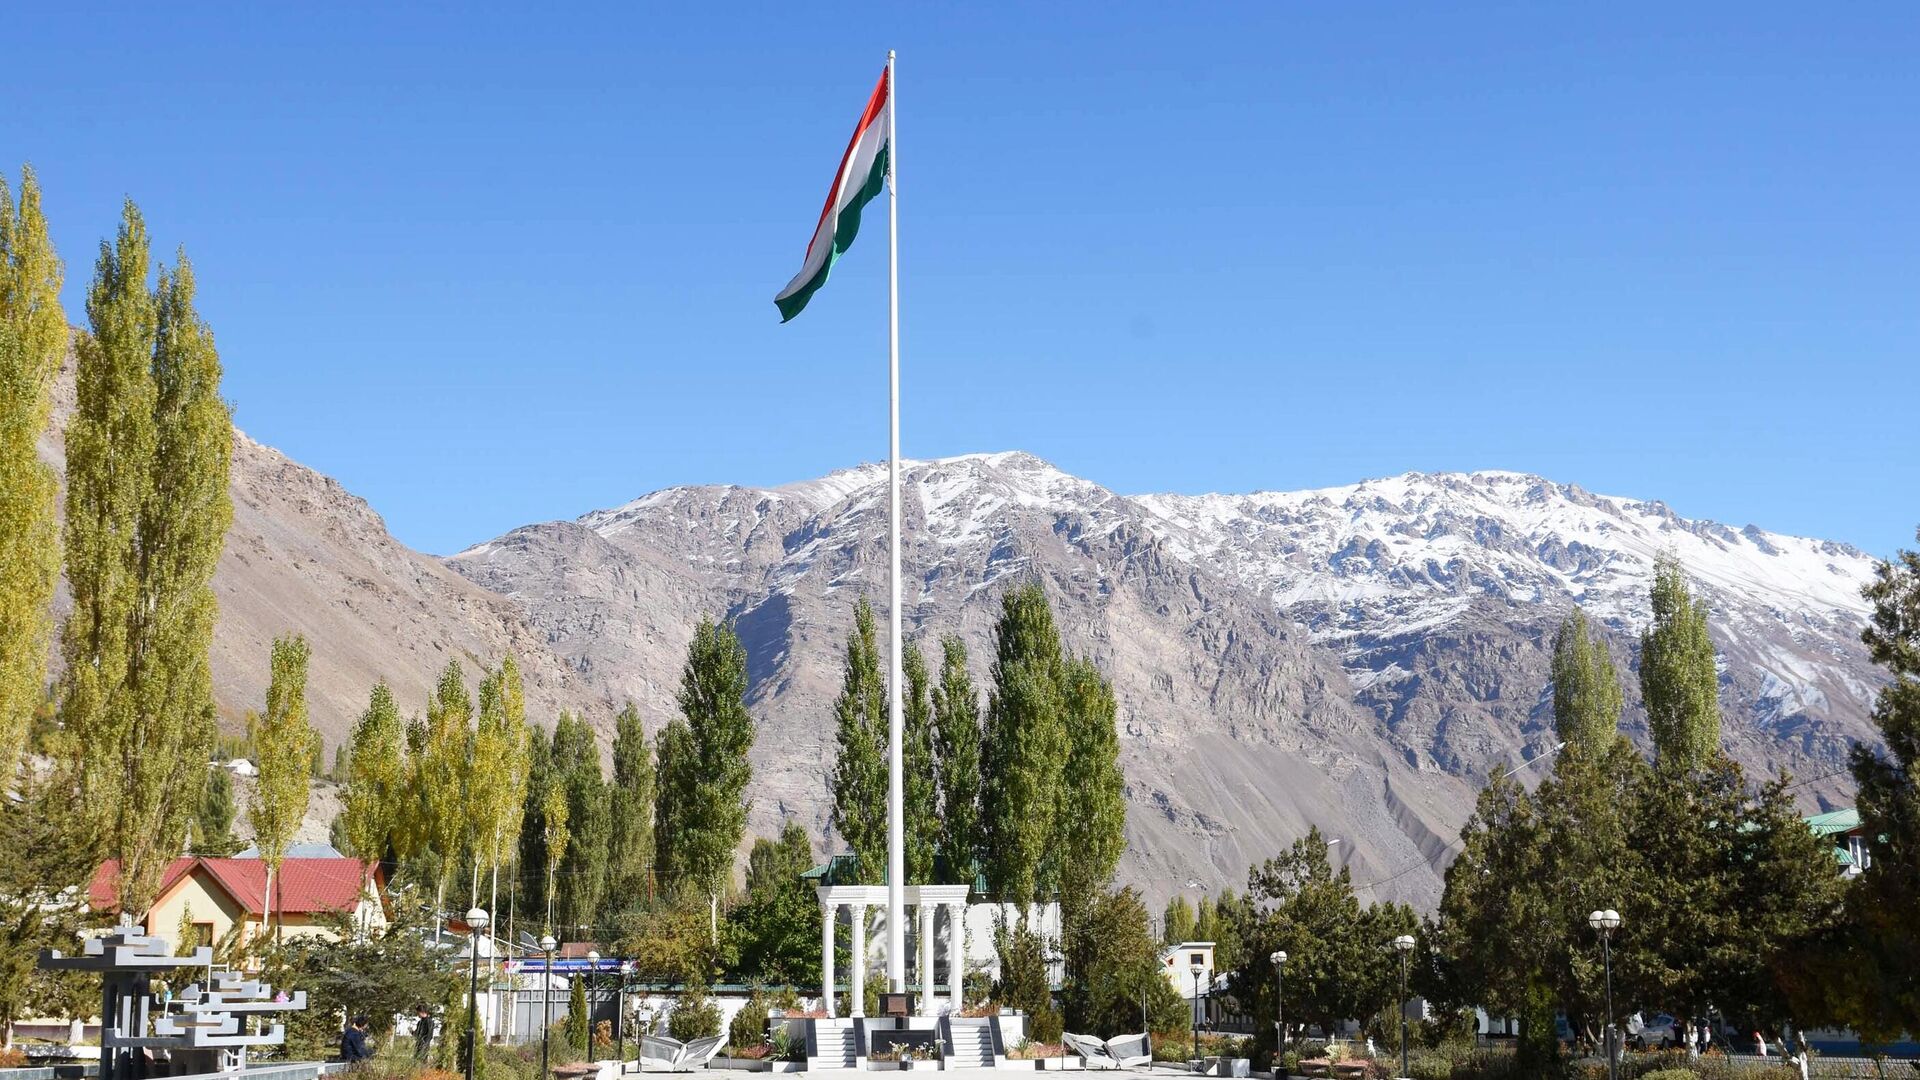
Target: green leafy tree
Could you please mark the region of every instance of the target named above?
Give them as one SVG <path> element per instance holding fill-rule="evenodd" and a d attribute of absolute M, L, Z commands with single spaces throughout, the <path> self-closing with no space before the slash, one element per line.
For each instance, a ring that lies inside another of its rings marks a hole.
<path fill-rule="evenodd" d="M 524 699 L 516 662 L 510 654 L 500 667 L 484 676 L 479 688 L 479 706 L 467 781 L 468 847 L 475 855 L 473 903 L 478 904 L 478 879 L 483 869 L 489 875 L 488 911 L 497 910 L 499 870 L 516 852 L 525 799 L 530 735 L 524 717 Z"/>
<path fill-rule="evenodd" d="M 1556 732 L 1569 746 L 1580 745 L 1590 755 L 1603 754 L 1616 738 L 1624 698 L 1605 640 L 1593 633 L 1583 612 L 1576 608 L 1562 623 L 1554 638 L 1551 671 Z"/>
<path fill-rule="evenodd" d="M 1085 920 L 1067 929 L 1063 949 L 1071 976 L 1063 991 L 1064 1019 L 1068 1030 L 1110 1037 L 1119 1033 L 1175 1030 L 1185 1025 L 1185 1009 L 1161 971 L 1159 945 L 1152 937 L 1147 909 L 1131 887 L 1115 891 L 1101 891 L 1087 907 Z"/>
<path fill-rule="evenodd" d="M 813 866 L 813 853 L 806 830 L 796 821 L 787 821 L 777 841 L 759 836 L 750 849 L 745 884 L 748 897 L 752 898 L 797 885 L 801 875 Z"/>
<path fill-rule="evenodd" d="M 1705 601 L 1692 598 L 1683 568 L 1671 554 L 1657 559 L 1651 595 L 1653 620 L 1641 637 L 1640 682 L 1656 757 L 1662 767 L 1684 772 L 1700 766 L 1719 751 L 1720 720 L 1717 696 L 1718 682 L 1714 650 L 1708 631 L 1708 609 Z"/>
<path fill-rule="evenodd" d="M 1049 604 L 1039 583 L 1018 587 L 1003 597 L 1002 612 L 995 629 L 995 655 L 982 748 L 984 867 L 989 888 L 1004 902 L 1029 903 L 1055 894 L 1065 850 L 1057 835 L 1065 765 L 1070 747 L 1060 680 L 1064 663 Z"/>
<path fill-rule="evenodd" d="M 653 867 L 655 844 L 653 827 L 656 775 L 652 752 L 638 709 L 629 701 L 618 715 L 612 745 L 611 832 L 607 890 L 609 914 L 613 916 L 654 896 Z"/>
<path fill-rule="evenodd" d="M 612 827 L 607 786 L 602 777 L 599 750 L 592 729 L 584 719 L 563 710 L 554 730 L 550 751 L 555 781 L 566 794 L 568 827 L 570 838 L 560 873 L 558 902 L 562 920 L 569 926 L 592 926 L 599 911 L 607 878 L 608 856 Z"/>
<path fill-rule="evenodd" d="M 876 639 L 875 617 L 865 596 L 856 600 L 854 627 L 849 635 L 842 689 L 834 704 L 836 756 L 829 783 L 833 798 L 830 821 L 856 859 L 861 879 L 874 884 L 883 881 L 887 865 L 888 729 L 889 724 L 887 690 Z"/>
<path fill-rule="evenodd" d="M 937 792 L 930 675 L 924 657 L 917 644 L 908 643 L 903 652 L 903 679 L 905 686 L 903 709 L 902 781 L 904 874 L 907 883 L 930 883 L 934 881 L 935 859 L 940 833 Z"/>
<path fill-rule="evenodd" d="M 972 884 L 981 849 L 981 723 L 979 699 L 970 674 L 965 646 L 958 636 L 950 636 L 942 640 L 942 661 L 939 680 L 932 690 L 933 737 L 940 826 L 937 854 L 945 866 L 948 883 Z"/>
<path fill-rule="evenodd" d="M 1875 662 L 1889 669 L 1893 680 L 1880 691 L 1873 713 L 1885 750 L 1856 746 L 1851 763 L 1858 794 L 1858 807 L 1872 860 L 1847 896 L 1847 931 L 1842 940 L 1846 962 L 1839 973 L 1845 1020 L 1869 1038 L 1890 1040 L 1900 1031 L 1920 1031 L 1920 914 L 1913 899 L 1920 896 L 1920 552 L 1902 550 L 1895 559 L 1883 564 L 1864 594 L 1874 608 L 1864 639 Z"/>
<path fill-rule="evenodd" d="M 1189 941 L 1200 940 L 1194 936 L 1197 921 L 1195 909 L 1183 895 L 1177 895 L 1169 899 L 1162 916 L 1163 940 L 1166 945 L 1174 945 Z"/>
<path fill-rule="evenodd" d="M 211 768 L 196 811 L 190 848 L 196 856 L 227 857 L 238 851 L 242 846 L 233 833 L 233 824 L 236 814 L 231 776 L 225 767 Z"/>
<path fill-rule="evenodd" d="M 292 934 L 263 957 L 263 975 L 275 986 L 296 987 L 308 993 L 308 1008 L 286 1014 L 288 1053 L 317 1061 L 337 1051 L 342 1016 L 367 1015 L 376 1038 L 385 1033 L 395 1016 L 411 1015 L 416 1002 L 464 1001 L 467 990 L 464 966 L 457 969 L 424 929 L 439 922 L 430 910 L 402 894 L 389 899 L 392 917 L 383 927 L 359 928 L 346 913 L 328 916 L 324 922 L 332 934 Z M 464 1030 L 451 1014 L 439 1043 L 464 1042 L 452 1036 Z"/>
<path fill-rule="evenodd" d="M 1025 925 L 1001 930 L 998 950 L 1000 961 L 1000 978 L 993 991 L 993 999 L 1003 1006 L 1020 1010 L 1028 1016 L 1028 1037 L 1036 1043 L 1058 1043 L 1063 1026 L 1063 1018 L 1053 1002 L 1048 973 L 1046 943 L 1039 933 Z"/>
<path fill-rule="evenodd" d="M 50 423 L 53 384 L 67 346 L 67 324 L 59 299 L 64 272 L 48 235 L 37 177 L 26 167 L 17 206 L 4 179 L 0 177 L 0 478 L 0 606 L 0 777 L 12 777 L 15 755 L 42 700 L 52 628 L 51 605 L 60 564 L 56 479 L 52 469 L 38 459 L 37 442 Z"/>
<path fill-rule="evenodd" d="M 83 928 L 81 908 L 69 900 L 85 886 L 94 869 L 93 848 L 86 835 L 87 818 L 74 799 L 69 779 L 21 770 L 5 813 L 0 813 L 0 1026 L 27 1016 L 85 1015 L 80 1010 L 99 1008 L 99 980 L 81 973 L 40 972 L 36 963 L 39 950 L 52 947 L 71 952 L 78 932 Z"/>
<path fill-rule="evenodd" d="M 729 951 L 737 957 L 737 977 L 743 981 L 773 984 L 812 985 L 820 979 L 820 911 L 817 900 L 800 876 L 812 863 L 812 852 L 805 830 L 796 822 L 789 821 L 777 841 L 758 837 L 749 854 L 746 899 L 728 914 Z"/>
<path fill-rule="evenodd" d="M 270 911 L 275 907 L 277 874 L 287 848 L 305 815 L 310 797 L 308 762 L 313 731 L 308 720 L 306 684 L 310 650 L 302 635 L 275 639 L 271 654 L 271 672 L 265 711 L 249 729 L 259 760 L 259 774 L 248 808 L 257 846 L 267 869 L 267 904 Z M 263 917 L 263 925 L 269 925 L 270 915 Z"/>
<path fill-rule="evenodd" d="M 376 862 L 401 845 L 394 840 L 408 797 L 406 763 L 403 754 L 403 726 L 395 700 L 384 679 L 371 688 L 368 705 L 350 734 L 351 755 L 348 760 L 344 816 L 349 855 Z"/>
<path fill-rule="evenodd" d="M 204 782 L 215 719 L 208 654 L 217 609 L 210 582 L 232 515 L 228 484 L 232 445 L 230 415 L 219 395 L 220 364 L 210 333 L 193 308 L 194 281 L 185 259 L 148 291 L 149 241 L 139 211 L 128 201 L 115 242 L 102 246 L 88 300 L 90 332 L 79 340 L 75 410 L 67 430 L 66 568 L 74 605 L 60 637 L 65 665 L 58 699 L 61 720 L 78 750 L 78 799 L 96 815 L 87 832 L 117 864 L 116 903 L 121 910 L 142 911 L 150 902 L 168 860 L 181 849 Z"/>
<path fill-rule="evenodd" d="M 660 796 L 655 835 L 662 845 L 658 864 L 673 886 L 703 890 L 709 896 L 709 935 L 717 939 L 718 901 L 730 875 L 734 853 L 744 832 L 748 808 L 746 791 L 753 772 L 748 758 L 756 730 L 744 702 L 747 684 L 745 651 L 733 629 L 702 619 L 690 643 L 679 695 L 681 715 L 662 730 L 659 763 Z"/>

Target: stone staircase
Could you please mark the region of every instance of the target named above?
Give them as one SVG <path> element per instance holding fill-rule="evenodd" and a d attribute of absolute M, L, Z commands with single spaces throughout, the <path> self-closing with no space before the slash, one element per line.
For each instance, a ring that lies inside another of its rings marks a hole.
<path fill-rule="evenodd" d="M 811 1022 L 812 1029 L 807 1066 L 809 1072 L 819 1070 L 852 1070 L 858 1067 L 858 1046 L 854 1020 L 843 1019 L 817 1019 Z"/>
<path fill-rule="evenodd" d="M 948 1052 L 944 1062 L 945 1069 L 985 1069 L 994 1067 L 993 1039 L 990 1018 L 950 1017 L 944 1021 L 948 1027 Z"/>

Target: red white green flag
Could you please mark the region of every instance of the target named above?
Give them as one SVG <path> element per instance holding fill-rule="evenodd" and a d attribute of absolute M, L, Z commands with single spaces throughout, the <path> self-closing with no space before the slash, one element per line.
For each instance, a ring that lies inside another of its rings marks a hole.
<path fill-rule="evenodd" d="M 859 229 L 863 207 L 880 193 L 890 171 L 891 103 L 890 71 L 883 73 L 862 114 L 832 184 L 801 270 L 774 299 L 785 323 L 797 315 L 826 280 L 839 256 L 850 246 Z"/>

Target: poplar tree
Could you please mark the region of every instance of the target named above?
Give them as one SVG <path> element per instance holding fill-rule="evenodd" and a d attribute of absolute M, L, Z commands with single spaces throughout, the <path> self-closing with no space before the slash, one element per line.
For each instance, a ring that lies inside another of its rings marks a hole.
<path fill-rule="evenodd" d="M 630 700 L 617 716 L 612 746 L 611 833 L 607 880 L 608 909 L 615 912 L 650 898 L 653 892 L 652 867 L 654 856 L 653 815 L 654 811 L 655 771 L 651 748 L 637 707 Z"/>
<path fill-rule="evenodd" d="M 1169 899 L 1162 915 L 1162 938 L 1165 945 L 1176 945 L 1195 940 L 1196 916 L 1194 909 L 1184 895 L 1177 895 Z"/>
<path fill-rule="evenodd" d="M 491 877 L 488 911 L 497 909 L 499 869 L 516 849 L 526 793 L 529 735 L 524 718 L 524 696 L 516 663 L 510 654 L 498 669 L 484 676 L 480 686 L 478 718 L 474 732 L 467 795 L 469 806 L 469 848 L 475 855 L 473 902 L 478 903 L 478 876 L 484 867 Z"/>
<path fill-rule="evenodd" d="M 1125 849 L 1126 810 L 1123 775 L 1118 761 L 1117 706 L 1112 687 L 1089 658 L 1070 659 L 1063 667 L 1062 684 L 1069 751 L 1064 778 L 1072 796 L 1061 800 L 1056 827 L 1060 848 L 1068 856 L 1061 871 L 1065 895 L 1084 903 L 1106 888 Z"/>
<path fill-rule="evenodd" d="M 570 839 L 568 820 L 569 807 L 566 789 L 561 784 L 549 784 L 543 794 L 541 811 L 546 882 L 545 892 L 547 912 L 547 925 L 549 934 L 554 932 L 555 876 L 566 854 Z"/>
<path fill-rule="evenodd" d="M 68 497 L 63 537 L 73 608 L 60 638 L 65 669 L 59 693 L 60 718 L 78 750 L 79 803 L 94 816 L 88 832 L 119 865 L 115 904 L 123 911 L 144 911 L 169 860 L 180 850 L 205 781 L 215 719 L 208 654 L 217 610 L 210 582 L 232 516 L 228 485 L 232 446 L 230 415 L 219 395 L 220 364 L 210 333 L 195 311 L 193 274 L 184 257 L 148 291 L 149 241 L 138 211 L 129 200 L 113 244 L 103 243 L 88 298 L 89 330 L 77 345 L 76 406 L 66 434 Z"/>
<path fill-rule="evenodd" d="M 546 732 L 536 726 L 529 726 L 527 781 L 523 802 L 523 810 L 518 837 L 517 866 L 522 894 L 536 908 L 545 908 L 548 897 L 546 831 L 545 813 L 547 794 L 551 787 L 550 740 Z"/>
<path fill-rule="evenodd" d="M 746 652 L 732 629 L 703 618 L 690 642 L 679 695 L 681 716 L 667 725 L 661 734 L 660 789 L 662 813 L 657 817 L 656 836 L 662 842 L 660 867 L 674 884 L 704 890 L 709 897 L 710 933 L 717 941 L 717 904 L 732 868 L 733 854 L 743 836 L 748 809 L 745 793 L 753 772 L 748 757 L 754 741 L 755 725 L 743 702 L 747 687 Z"/>
<path fill-rule="evenodd" d="M 600 758 L 594 734 L 583 718 L 563 710 L 553 731 L 550 764 L 555 785 L 566 794 L 569 841 L 558 886 L 560 912 L 565 923 L 576 926 L 591 925 L 596 917 L 605 886 L 611 825 L 606 785 L 602 778 Z"/>
<path fill-rule="evenodd" d="M 856 859 L 862 881 L 882 883 L 888 863 L 887 838 L 887 767 L 888 699 L 876 639 L 875 617 L 867 599 L 861 596 L 854 605 L 854 627 L 849 634 L 842 690 L 834 705 L 836 756 L 829 783 L 834 798 L 829 820 Z"/>
<path fill-rule="evenodd" d="M 445 914 L 445 898 L 466 832 L 467 792 L 469 757 L 469 727 L 473 706 L 465 685 L 463 669 L 457 659 L 448 661 L 428 705 L 423 741 L 414 772 L 419 791 L 424 849 L 434 862 L 435 912 Z"/>
<path fill-rule="evenodd" d="M 100 843 L 106 856 L 120 860 L 114 900 L 122 911 L 144 911 L 175 846 L 146 822 L 163 798 L 162 779 L 138 759 L 147 753 L 136 735 L 150 724 L 137 714 L 134 688 L 129 685 L 139 599 L 138 528 L 151 485 L 155 394 L 152 370 L 156 315 L 154 298 L 148 289 L 149 239 L 138 211 L 129 200 L 114 243 L 102 243 L 87 301 L 90 331 L 77 342 L 76 403 L 66 434 L 67 497 L 63 531 L 66 573 L 74 603 L 60 635 L 64 666 L 59 693 L 59 713 L 78 750 L 79 805 L 95 817 L 85 833 Z"/>
<path fill-rule="evenodd" d="M 939 822 L 938 854 L 945 865 L 948 883 L 972 884 L 980 856 L 981 726 L 978 694 L 974 686 L 963 641 L 955 635 L 942 640 L 942 662 L 939 681 L 932 691 L 933 735 Z"/>
<path fill-rule="evenodd" d="M 48 237 L 37 180 L 31 168 L 25 168 L 17 207 L 4 178 L 0 176 L 0 780 L 10 779 L 32 715 L 42 700 L 52 628 L 51 605 L 60 564 L 56 477 L 52 469 L 38 459 L 37 440 L 50 424 L 53 384 L 64 357 L 68 327 L 58 298 L 64 271 Z"/>
<path fill-rule="evenodd" d="M 259 773 L 248 808 L 257 846 L 267 871 L 267 914 L 263 916 L 263 929 L 270 925 L 276 882 L 286 849 L 304 817 L 310 798 L 308 770 L 309 748 L 313 733 L 307 716 L 306 683 L 310 650 L 303 636 L 274 639 L 271 654 L 271 672 L 265 709 L 249 732 L 258 758 Z"/>
<path fill-rule="evenodd" d="M 1708 609 L 1705 601 L 1692 598 L 1683 569 L 1675 557 L 1664 554 L 1657 559 L 1651 594 L 1653 621 L 1641 638 L 1640 684 L 1657 761 L 1663 768 L 1682 773 L 1699 767 L 1720 752 L 1720 720 L 1717 697 L 1718 678 L 1714 650 L 1708 631 Z"/>
<path fill-rule="evenodd" d="M 940 831 L 935 774 L 930 678 L 924 657 L 917 644 L 908 644 L 903 653 L 904 681 L 902 767 L 903 834 L 903 871 L 907 883 L 933 883 L 934 861 Z"/>
<path fill-rule="evenodd" d="M 1057 888 L 1061 853 L 1056 830 L 1068 741 L 1060 683 L 1063 660 L 1050 608 L 1040 584 L 1032 583 L 1006 594 L 995 630 L 995 658 L 984 733 L 982 811 L 986 874 L 989 887 L 1003 902 L 1030 903 L 1051 896 Z"/>
<path fill-rule="evenodd" d="M 1618 735 L 1619 720 L 1623 706 L 1623 693 L 1604 639 L 1593 633 L 1583 612 L 1576 608 L 1565 619 L 1554 636 L 1551 672 L 1556 732 L 1570 746 L 1579 745 L 1592 755 L 1602 754 Z"/>
<path fill-rule="evenodd" d="M 393 839 L 406 808 L 407 787 L 406 764 L 403 754 L 403 728 L 397 705 L 384 679 L 371 688 L 368 705 L 350 734 L 351 753 L 348 758 L 344 815 L 349 854 L 372 863 L 384 859 L 389 849 L 400 847 Z"/>

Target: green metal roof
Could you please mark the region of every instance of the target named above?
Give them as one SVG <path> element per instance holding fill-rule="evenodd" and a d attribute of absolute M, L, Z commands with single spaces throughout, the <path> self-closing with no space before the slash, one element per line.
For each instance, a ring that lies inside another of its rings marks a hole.
<path fill-rule="evenodd" d="M 1844 808 L 1813 816 L 1805 818 L 1808 827 L 1817 835 L 1827 836 L 1856 831 L 1862 826 L 1860 816 L 1856 808 Z"/>

